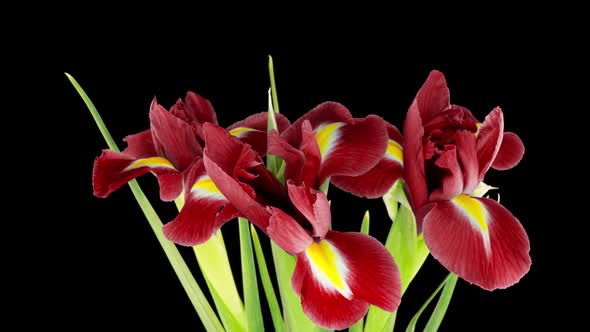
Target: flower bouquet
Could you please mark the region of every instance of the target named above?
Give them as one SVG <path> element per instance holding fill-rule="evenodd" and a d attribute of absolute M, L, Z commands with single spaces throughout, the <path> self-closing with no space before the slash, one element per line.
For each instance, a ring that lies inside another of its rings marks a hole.
<path fill-rule="evenodd" d="M 268 112 L 251 115 L 226 128 L 218 126 L 217 116 L 209 100 L 191 91 L 168 110 L 154 99 L 149 108 L 150 129 L 126 137 L 127 148 L 120 152 L 91 101 L 72 76 L 68 77 L 87 105 L 109 147 L 95 160 L 92 180 L 95 196 L 104 197 L 128 183 L 207 331 L 263 331 L 265 323 L 258 285 L 260 279 L 273 328 L 277 331 L 318 331 L 348 328 L 352 331 L 393 331 L 403 294 L 430 254 L 450 272 L 406 326 L 406 331 L 414 331 L 421 314 L 434 298 L 440 294 L 438 301 L 424 327 L 424 331 L 436 331 L 441 323 L 459 277 L 488 291 L 516 284 L 530 268 L 529 241 L 520 221 L 497 201 L 486 196 L 491 187 L 483 182 L 488 169 L 507 170 L 519 163 L 524 153 L 524 145 L 516 134 L 504 131 L 503 112 L 498 106 L 479 122 L 466 107 L 450 104 L 450 95 L 443 73 L 432 71 L 410 105 L 401 131 L 377 115 L 356 119 L 345 106 L 336 102 L 324 102 L 293 122 L 279 112 L 272 60 L 269 56 L 270 88 L 268 94 Z M 392 224 L 384 245 L 369 234 L 370 218 L 368 210 L 357 232 L 340 232 L 337 220 L 332 219 L 328 190 L 330 184 L 353 195 L 383 200 Z M 174 219 L 163 224 L 134 178 L 147 173 L 153 173 L 158 180 L 160 200 L 175 203 L 179 211 Z M 243 299 L 239 294 L 227 250 L 235 247 L 224 243 L 222 225 L 238 219 Z M 175 245 L 192 247 L 214 305 L 210 304 Z M 268 236 L 271 246 L 265 247 L 258 236 Z M 268 257 L 272 257 L 275 274 L 270 274 Z"/>

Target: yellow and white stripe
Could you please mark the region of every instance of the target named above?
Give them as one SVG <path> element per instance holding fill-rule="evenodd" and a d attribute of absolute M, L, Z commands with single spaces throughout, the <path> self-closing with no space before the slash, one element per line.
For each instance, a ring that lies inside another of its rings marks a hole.
<path fill-rule="evenodd" d="M 158 168 L 162 168 L 175 169 L 174 165 L 170 161 L 165 158 L 161 157 L 151 157 L 139 159 L 135 161 L 125 168 L 123 171 L 127 171 L 143 167 Z"/>
<path fill-rule="evenodd" d="M 237 127 L 229 131 L 230 135 L 231 135 L 237 138 L 241 138 L 245 136 L 248 133 L 254 131 L 260 131 L 255 129 L 246 127 Z"/>
<path fill-rule="evenodd" d="M 329 154 L 334 147 L 337 141 L 340 136 L 340 128 L 346 123 L 340 122 L 334 122 L 336 123 L 324 124 L 319 126 L 315 131 L 315 137 L 318 144 L 322 160 Z"/>
<path fill-rule="evenodd" d="M 349 270 L 345 263 L 345 260 L 336 248 L 326 240 L 323 240 L 318 243 L 313 242 L 305 252 L 311 267 L 313 276 L 325 290 L 330 291 L 336 290 L 343 296 L 348 299 L 352 299 L 352 292 L 346 281 Z"/>
<path fill-rule="evenodd" d="M 481 234 L 486 252 L 490 256 L 491 252 L 488 219 L 488 213 L 482 203 L 475 199 L 465 194 L 462 194 L 452 199 L 452 202 L 467 218 L 472 226 Z"/>
<path fill-rule="evenodd" d="M 200 197 L 204 197 L 216 199 L 226 199 L 210 178 L 208 175 L 204 175 L 197 179 L 197 180 L 190 190 L 191 194 Z"/>
<path fill-rule="evenodd" d="M 389 138 L 386 153 L 386 158 L 397 162 L 403 166 L 403 149 L 401 145 L 395 141 Z"/>

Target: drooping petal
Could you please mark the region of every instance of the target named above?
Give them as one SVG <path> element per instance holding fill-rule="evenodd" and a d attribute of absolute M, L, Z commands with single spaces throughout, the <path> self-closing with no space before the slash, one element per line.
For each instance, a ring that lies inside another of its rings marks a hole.
<path fill-rule="evenodd" d="M 190 124 L 184 121 L 180 118 L 165 110 L 162 106 L 158 105 L 155 98 L 152 103 L 149 115 L 150 119 L 154 145 L 158 155 L 162 156 L 171 161 L 174 166 L 181 171 L 187 168 L 196 156 L 202 155 L 202 150 L 197 140 L 193 129 Z"/>
<path fill-rule="evenodd" d="M 342 126 L 335 128 L 331 134 L 321 138 L 322 133 L 322 129 L 316 129 L 316 136 L 322 157 L 322 161 L 319 176 L 319 184 L 323 183 L 327 178 L 338 175 L 349 176 L 358 176 L 363 174 L 375 167 L 385 154 L 388 144 L 388 137 L 386 128 L 383 119 L 377 116 L 371 115 L 363 119 L 355 119 L 353 124 L 343 124 Z M 331 140 L 326 143 L 321 140 Z M 322 150 L 323 145 L 328 147 Z"/>
<path fill-rule="evenodd" d="M 103 154 L 95 160 L 93 172 L 93 181 L 94 195 L 103 198 L 135 178 L 151 171 L 157 176 L 160 184 L 160 198 L 165 201 L 170 201 L 179 196 L 182 190 L 182 175 L 174 167 L 171 162 L 161 157 L 154 157 L 139 159 L 117 152 L 110 150 L 103 150 Z"/>
<path fill-rule="evenodd" d="M 425 175 L 425 170 L 422 139 L 424 135 L 424 130 L 417 102 L 415 99 L 410 107 L 405 119 L 403 133 L 404 131 L 403 154 L 405 179 L 408 186 L 410 199 L 414 209 L 418 209 L 427 202 L 427 185 Z"/>
<path fill-rule="evenodd" d="M 249 116 L 245 119 L 235 123 L 227 128 L 231 135 L 238 138 L 249 145 L 261 156 L 265 156 L 267 152 L 267 136 L 268 112 L 263 112 Z M 280 114 L 276 114 L 275 116 L 279 132 L 284 131 L 290 124 L 288 119 L 284 116 Z"/>
<path fill-rule="evenodd" d="M 401 297 L 401 281 L 398 269 L 391 254 L 379 241 L 372 237 L 361 233 L 328 231 L 326 239 L 339 253 L 343 258 L 348 269 L 346 280 L 352 292 L 354 298 L 366 301 L 387 311 L 393 312 L 399 306 Z"/>
<path fill-rule="evenodd" d="M 313 228 L 313 236 L 322 239 L 324 238 L 331 224 L 331 214 L 328 200 L 325 194 L 320 191 L 307 187 L 303 185 L 299 186 L 294 185 L 292 181 L 287 181 L 288 193 L 291 200 L 295 206 L 310 223 Z"/>
<path fill-rule="evenodd" d="M 439 187 L 432 191 L 429 198 L 431 200 L 449 200 L 457 196 L 463 192 L 463 176 L 461 168 L 458 161 L 457 150 L 456 146 L 452 145 L 447 145 L 444 152 L 438 158 L 435 163 L 444 173 Z"/>
<path fill-rule="evenodd" d="M 505 132 L 497 155 L 492 164 L 492 167 L 497 170 L 507 170 L 512 168 L 518 164 L 522 160 L 525 150 L 524 144 L 517 134 L 510 132 Z"/>
<path fill-rule="evenodd" d="M 312 244 L 313 240 L 309 233 L 302 228 L 293 218 L 280 209 L 272 207 L 268 207 L 268 210 L 271 215 L 268 228 L 266 230 L 268 235 L 277 245 L 290 254 L 295 255 L 305 250 Z"/>
<path fill-rule="evenodd" d="M 124 140 L 128 145 L 126 149 L 121 152 L 124 154 L 138 159 L 158 156 L 157 152 L 154 146 L 153 140 L 152 133 L 150 129 L 138 133 L 126 136 Z"/>
<path fill-rule="evenodd" d="M 476 139 L 474 133 L 466 130 L 460 130 L 455 133 L 455 138 L 458 156 L 462 166 L 463 174 L 463 193 L 471 194 L 479 184 L 479 168 L 477 156 Z"/>
<path fill-rule="evenodd" d="M 504 127 L 503 114 L 500 108 L 496 107 L 487 115 L 478 132 L 477 141 L 477 149 L 479 169 L 479 183 L 483 180 L 485 174 L 492 164 L 496 157 L 500 148 L 503 137 L 503 131 Z"/>
<path fill-rule="evenodd" d="M 310 122 L 312 128 L 315 129 L 320 126 L 338 122 L 345 123 L 351 123 L 353 120 L 352 116 L 346 107 L 339 103 L 335 102 L 325 102 L 320 104 L 310 111 L 305 114 L 297 120 L 288 128 L 284 131 L 281 135 L 288 143 L 295 147 L 299 147 L 301 143 L 302 135 L 301 127 L 306 120 Z"/>
<path fill-rule="evenodd" d="M 436 70 L 432 70 L 427 79 L 418 92 L 415 99 L 421 118 L 424 123 L 428 122 L 439 113 L 447 109 L 450 105 L 450 93 L 444 75 L 440 72 Z"/>
<path fill-rule="evenodd" d="M 475 284 L 486 290 L 491 290 L 508 287 L 518 282 L 524 274 L 528 272 L 531 262 L 529 254 L 530 247 L 528 238 L 519 221 L 506 209 L 495 201 L 485 198 L 472 198 L 463 194 L 450 201 L 440 202 L 425 216 L 423 225 L 424 239 L 433 256 L 444 266 L 449 270 L 467 281 Z"/>
<path fill-rule="evenodd" d="M 185 203 L 178 215 L 174 220 L 164 225 L 163 230 L 165 236 L 170 240 L 178 244 L 186 246 L 194 246 L 205 242 L 226 222 L 237 217 L 238 213 L 223 195 L 207 175 L 202 159 L 197 158 L 186 171 L 185 176 L 185 185 L 187 189 L 185 196 Z"/>

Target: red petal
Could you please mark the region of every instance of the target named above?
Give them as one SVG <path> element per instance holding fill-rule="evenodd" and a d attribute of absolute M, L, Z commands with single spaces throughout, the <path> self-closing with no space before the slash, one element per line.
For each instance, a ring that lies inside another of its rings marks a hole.
<path fill-rule="evenodd" d="M 302 183 L 307 184 L 308 186 L 316 188 L 320 186 L 322 182 L 318 182 L 318 175 L 320 174 L 320 170 L 322 159 L 319 147 L 315 137 L 317 137 L 311 126 L 310 122 L 306 120 L 302 125 L 302 137 L 301 150 L 304 155 L 304 164 L 299 181 L 295 180 L 297 184 Z"/>
<path fill-rule="evenodd" d="M 272 131 L 269 135 L 269 142 L 268 153 L 281 157 L 286 162 L 285 173 L 285 179 L 294 181 L 297 183 L 301 183 L 301 174 L 305 160 L 303 153 L 286 142 L 276 131 Z"/>
<path fill-rule="evenodd" d="M 202 155 L 202 150 L 197 140 L 191 125 L 178 117 L 166 111 L 162 106 L 158 105 L 155 98 L 151 105 L 150 118 L 154 144 L 158 155 L 165 157 L 173 163 L 177 169 L 182 170 L 186 169 L 196 156 Z"/>
<path fill-rule="evenodd" d="M 475 135 L 471 132 L 466 130 L 461 130 L 456 132 L 455 138 L 458 155 L 462 166 L 464 187 L 463 192 L 469 194 L 473 192 L 479 183 L 479 169 L 477 156 L 476 141 Z"/>
<path fill-rule="evenodd" d="M 403 154 L 405 175 L 405 179 L 408 186 L 410 199 L 415 210 L 418 209 L 427 202 L 427 187 L 425 175 L 423 148 L 423 142 L 424 130 L 417 103 L 415 99 L 410 107 L 405 119 L 403 133 L 404 131 Z"/>
<path fill-rule="evenodd" d="M 170 163 L 159 157 L 163 163 L 158 164 L 154 163 L 143 163 L 147 159 L 137 159 L 127 155 L 109 150 L 103 150 L 103 154 L 95 160 L 93 172 L 93 182 L 94 194 L 98 197 L 107 197 L 111 193 L 135 178 L 151 171 L 155 173 L 160 183 L 160 196 L 162 200 L 170 201 L 179 196 L 182 190 L 182 175 L 172 167 Z"/>
<path fill-rule="evenodd" d="M 450 93 L 444 76 L 440 71 L 432 70 L 427 79 L 418 92 L 415 99 L 423 122 L 426 123 L 439 113 L 447 109 L 450 105 Z"/>
<path fill-rule="evenodd" d="M 502 142 L 500 148 L 492 165 L 493 168 L 499 170 L 507 170 L 512 168 L 518 164 L 522 160 L 525 150 L 524 144 L 517 134 L 510 132 L 505 132 L 503 136 Z"/>
<path fill-rule="evenodd" d="M 304 253 L 300 253 L 302 254 L 297 255 L 296 263 L 293 274 L 291 280 L 291 284 L 294 291 L 301 298 L 301 289 L 307 273 L 307 261 Z"/>
<path fill-rule="evenodd" d="M 331 183 L 337 187 L 358 196 L 370 198 L 377 198 L 383 196 L 391 187 L 395 182 L 395 181 L 403 176 L 403 166 L 397 162 L 386 158 L 384 158 L 373 168 L 363 175 L 355 177 L 337 176 L 331 177 Z"/>
<path fill-rule="evenodd" d="M 267 152 L 267 133 L 268 115 L 267 111 L 262 113 L 254 114 L 245 119 L 235 123 L 227 128 L 230 133 L 244 142 L 248 144 L 261 156 L 265 156 Z M 279 132 L 284 131 L 290 124 L 287 118 L 279 114 L 276 114 L 276 119 Z"/>
<path fill-rule="evenodd" d="M 184 111 L 190 121 L 201 123 L 209 122 L 217 124 L 216 114 L 209 100 L 191 91 L 188 91 L 185 100 L 185 106 Z"/>
<path fill-rule="evenodd" d="M 401 297 L 401 281 L 399 271 L 391 254 L 387 250 L 379 241 L 372 237 L 361 233 L 349 232 L 341 232 L 329 231 L 325 239 L 335 247 L 344 258 L 346 265 L 349 270 L 346 279 L 354 298 L 362 300 L 379 307 L 384 310 L 392 312 L 399 306 Z"/>
<path fill-rule="evenodd" d="M 477 147 L 479 170 L 479 183 L 483 180 L 485 174 L 498 154 L 503 137 L 503 130 L 504 124 L 502 111 L 499 107 L 495 107 L 486 117 L 478 132 L 477 141 Z"/>
<path fill-rule="evenodd" d="M 444 152 L 440 156 L 434 164 L 444 170 L 445 174 L 442 178 L 441 187 L 434 189 L 430 195 L 430 200 L 449 200 L 457 196 L 463 192 L 463 175 L 457 157 L 457 148 L 453 145 L 447 145 Z"/>
<path fill-rule="evenodd" d="M 207 154 L 211 160 L 227 173 L 233 175 L 233 173 L 239 158 L 244 148 L 243 144 L 237 139 L 229 135 L 229 133 L 224 129 L 218 126 L 210 124 L 204 124 L 203 128 L 204 132 L 204 137 Z"/>
<path fill-rule="evenodd" d="M 278 208 L 269 207 L 268 210 L 271 215 L 268 228 L 266 230 L 269 237 L 280 247 L 287 252 L 293 255 L 302 252 L 310 246 L 313 241 L 312 237 L 293 218 Z"/>
<path fill-rule="evenodd" d="M 362 300 L 354 299 L 350 300 L 341 295 L 338 291 L 327 290 L 320 282 L 315 279 L 309 270 L 310 266 L 304 253 L 297 256 L 298 262 L 296 266 L 299 268 L 293 276 L 292 285 L 295 284 L 294 288 L 297 293 L 296 285 L 300 284 L 300 290 L 302 307 L 305 314 L 318 326 L 328 329 L 344 329 L 349 327 L 361 319 L 367 313 L 369 304 Z M 305 272 L 300 270 L 306 268 Z M 303 259 L 303 263 L 299 262 Z"/>
<path fill-rule="evenodd" d="M 144 158 L 158 156 L 153 142 L 152 133 L 150 129 L 128 136 L 124 138 L 128 145 L 126 149 L 122 153 L 129 156 L 136 158 Z"/>
<path fill-rule="evenodd" d="M 336 102 L 324 102 L 305 114 L 293 123 L 289 128 L 284 131 L 281 135 L 288 143 L 295 147 L 299 147 L 301 143 L 301 129 L 303 122 L 307 120 L 310 122 L 312 129 L 315 129 L 323 124 L 333 123 L 338 122 L 349 123 L 353 121 L 352 116 L 345 106 Z"/>
<path fill-rule="evenodd" d="M 354 124 L 346 124 L 336 130 L 340 132 L 330 151 L 327 155 L 322 156 L 322 160 L 319 177 L 320 185 L 326 179 L 331 176 L 341 175 L 348 176 L 358 176 L 365 173 L 377 165 L 386 152 L 388 141 L 387 131 L 383 119 L 377 116 L 371 115 L 363 119 L 355 119 Z"/>
<path fill-rule="evenodd" d="M 303 186 L 295 186 L 292 181 L 288 181 L 288 193 L 291 200 L 295 206 L 311 224 L 313 228 L 313 236 L 322 239 L 324 238 L 331 224 L 331 218 L 330 207 L 326 195 L 320 191 Z"/>
<path fill-rule="evenodd" d="M 517 219 L 506 209 L 495 201 L 484 198 L 470 198 L 462 194 L 458 199 L 452 201 L 440 202 L 425 216 L 423 226 L 424 238 L 433 256 L 450 271 L 458 275 L 462 278 L 483 288 L 489 290 L 508 287 L 518 282 L 525 273 L 529 270 L 531 262 L 529 254 L 530 247 L 528 238 L 523 228 Z"/>

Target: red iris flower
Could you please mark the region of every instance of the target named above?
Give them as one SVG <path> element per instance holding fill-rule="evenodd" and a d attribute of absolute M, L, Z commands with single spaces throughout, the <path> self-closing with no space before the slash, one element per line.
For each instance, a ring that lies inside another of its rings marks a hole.
<path fill-rule="evenodd" d="M 322 129 L 335 122 L 325 121 L 326 125 L 313 131 L 308 116 L 304 119 L 296 122 L 284 133 L 286 137 L 296 132 L 293 127 L 301 131 L 301 150 L 296 149 L 274 133 L 271 139 L 269 152 L 276 152 L 286 160 L 285 176 L 288 185 L 281 184 L 264 166 L 259 156 L 247 145 L 232 137 L 219 127 L 209 124 L 204 126 L 206 146 L 204 156 L 204 163 L 207 173 L 232 206 L 266 233 L 278 245 L 297 258 L 296 268 L 292 277 L 292 287 L 301 298 L 303 310 L 314 323 L 325 328 L 342 329 L 352 325 L 366 314 L 370 303 L 389 311 L 394 311 L 400 303 L 401 285 L 399 273 L 391 255 L 384 246 L 372 237 L 359 233 L 342 233 L 328 230 L 331 220 L 330 208 L 325 194 L 306 185 L 311 182 L 316 186 L 335 172 L 345 174 L 358 172 L 353 167 L 332 161 L 327 156 L 325 148 L 322 155 L 321 141 Z M 361 135 L 361 128 L 373 128 L 378 137 L 386 137 L 384 125 L 376 117 L 355 121 L 350 117 L 336 129 L 343 129 L 331 137 L 337 140 L 327 147 L 332 157 L 345 156 L 344 150 L 347 146 L 353 154 L 358 152 L 351 142 L 337 141 L 352 133 L 351 137 L 371 136 L 367 133 Z M 365 162 L 365 172 L 378 162 L 383 151 L 370 153 L 370 149 L 361 144 L 357 148 L 367 148 L 372 159 Z M 366 137 L 365 142 L 375 143 L 378 149 L 385 149 L 385 145 Z M 329 104 L 328 109 L 344 109 L 340 104 Z"/>
<path fill-rule="evenodd" d="M 408 112 L 404 125 L 403 157 L 406 183 L 414 210 L 417 215 L 418 229 L 423 231 L 425 241 L 433 256 L 450 271 L 468 281 L 488 290 L 507 287 L 517 282 L 530 269 L 529 240 L 518 219 L 495 200 L 470 196 L 484 177 L 490 167 L 500 170 L 512 168 L 521 160 L 524 153 L 524 145 L 515 133 L 504 132 L 503 113 L 499 107 L 493 109 L 481 124 L 466 108 L 450 104 L 450 94 L 443 74 L 434 70 L 419 91 Z"/>
<path fill-rule="evenodd" d="M 104 150 L 100 157 L 95 160 L 93 178 L 94 194 L 99 197 L 105 197 L 134 178 L 149 172 L 154 173 L 159 181 L 161 199 L 167 201 L 175 200 L 184 190 L 185 205 L 176 218 L 164 226 L 164 233 L 168 239 L 179 244 L 192 246 L 206 241 L 223 223 L 236 217 L 237 211 L 231 207 L 206 175 L 202 160 L 204 141 L 202 126 L 206 123 L 217 123 L 216 113 L 208 100 L 192 92 L 188 92 L 184 101 L 179 99 L 169 112 L 154 99 L 150 108 L 150 129 L 125 137 L 128 147 L 121 153 L 110 150 Z M 253 115 L 228 127 L 227 132 L 251 145 L 258 154 L 265 155 L 267 142 L 267 112 Z M 284 129 L 289 126 L 289 121 L 283 116 L 277 115 L 277 121 L 279 129 Z"/>

